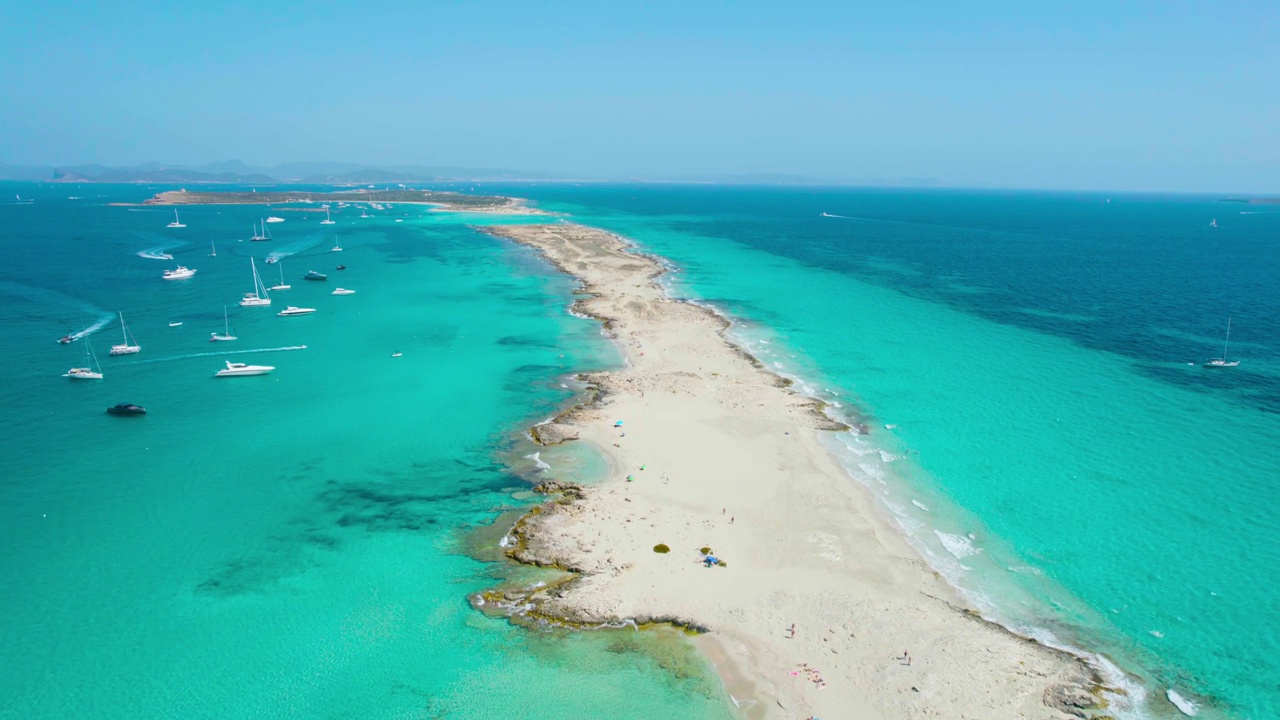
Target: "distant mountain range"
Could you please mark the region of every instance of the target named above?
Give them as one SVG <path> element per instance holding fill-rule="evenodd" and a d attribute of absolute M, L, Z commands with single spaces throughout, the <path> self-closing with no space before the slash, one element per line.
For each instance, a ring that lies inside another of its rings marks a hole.
<path fill-rule="evenodd" d="M 111 183 L 220 183 L 253 184 L 295 183 L 360 184 L 398 182 L 550 180 L 550 176 L 526 173 L 502 169 L 399 165 L 382 167 L 354 163 L 316 162 L 289 163 L 270 167 L 255 167 L 236 160 L 194 166 L 166 165 L 153 162 L 130 167 L 111 167 L 97 164 L 62 166 L 25 166 L 0 163 L 0 180 Z"/>

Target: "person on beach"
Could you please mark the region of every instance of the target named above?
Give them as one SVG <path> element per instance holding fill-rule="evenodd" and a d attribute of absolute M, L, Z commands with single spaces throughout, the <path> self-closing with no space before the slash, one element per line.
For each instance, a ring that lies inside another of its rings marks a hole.
<path fill-rule="evenodd" d="M 796 631 L 796 627 L 795 623 L 792 623 L 789 629 L 789 639 L 794 639 Z"/>

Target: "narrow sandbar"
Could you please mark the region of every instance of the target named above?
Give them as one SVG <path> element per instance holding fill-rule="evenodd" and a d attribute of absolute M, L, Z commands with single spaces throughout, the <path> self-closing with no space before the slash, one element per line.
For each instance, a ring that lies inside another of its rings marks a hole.
<path fill-rule="evenodd" d="M 851 481 L 820 443 L 820 434 L 845 428 L 822 412 L 821 403 L 791 391 L 788 384 L 724 338 L 725 319 L 705 308 L 671 299 L 655 281 L 664 268 L 610 233 L 568 223 L 490 227 L 484 231 L 532 247 L 584 285 L 575 309 L 599 320 L 624 353 L 624 369 L 583 376 L 599 390 L 592 401 L 557 418 L 556 440 L 590 442 L 610 456 L 618 471 L 599 486 L 577 489 L 520 519 L 510 554 L 518 560 L 571 570 L 573 579 L 549 588 L 530 588 L 515 604 L 533 608 L 538 617 L 578 625 L 666 622 L 703 633 L 697 644 L 717 663 L 726 687 L 751 718 L 1045 718 L 1089 717 L 1100 712 L 1098 675 L 1081 659 L 1021 637 L 979 617 L 879 516 L 865 490 Z M 726 565 L 708 567 L 699 551 L 708 547 Z"/>

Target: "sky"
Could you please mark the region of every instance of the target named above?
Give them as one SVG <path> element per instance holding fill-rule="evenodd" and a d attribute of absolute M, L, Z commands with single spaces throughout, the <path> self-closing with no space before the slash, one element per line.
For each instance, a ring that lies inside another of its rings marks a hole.
<path fill-rule="evenodd" d="M 0 163 L 45 165 L 166 163 L 192 165 L 231 159 L 259 165 L 315 160 L 501 168 L 573 178 L 647 179 L 768 173 L 861 183 L 926 183 L 980 187 L 1280 193 L 1280 8 L 1268 2 L 1068 2 L 693 2 L 431 2 L 62 2 L 8 3 L 0 23 Z"/>

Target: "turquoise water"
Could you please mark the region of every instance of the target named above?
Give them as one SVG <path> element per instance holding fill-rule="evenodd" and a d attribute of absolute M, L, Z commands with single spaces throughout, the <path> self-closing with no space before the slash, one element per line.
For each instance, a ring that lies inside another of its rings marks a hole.
<path fill-rule="evenodd" d="M 1171 714 L 1163 692 L 1170 687 L 1204 705 L 1205 713 L 1250 718 L 1280 717 L 1280 529 L 1280 266 L 1280 209 L 1200 198 L 1019 193 L 613 186 L 609 187 L 521 186 L 501 189 L 627 236 L 681 268 L 671 281 L 675 292 L 711 303 L 739 320 L 734 332 L 745 345 L 869 431 L 831 438 L 851 474 L 872 489 L 919 549 L 984 608 L 1014 626 L 1062 644 L 1097 651 L 1135 675 L 1138 684 L 1118 710 L 1132 714 Z M 1243 363 L 1233 370 L 1209 370 L 1197 364 L 1220 354 L 1228 316 L 1233 318 L 1231 355 Z"/>
<path fill-rule="evenodd" d="M 5 185 L 3 197 L 35 197 L 32 205 L 0 204 L 0 297 L 5 305 L 0 392 L 5 453 L 0 453 L 0 614 L 0 718 L 311 718 L 668 717 L 704 720 L 730 716 L 715 678 L 684 643 L 626 632 L 563 635 L 525 631 L 471 609 L 467 595 L 499 583 L 503 568 L 468 555 L 470 532 L 520 504 L 536 469 L 519 431 L 570 399 L 563 374 L 616 362 L 595 324 L 566 314 L 571 284 L 525 250 L 474 232 L 467 224 L 483 218 L 427 215 L 406 205 L 361 221 L 350 211 L 335 213 L 338 225 L 323 230 L 314 214 L 236 207 L 183 207 L 184 230 L 169 230 L 170 210 L 107 206 L 151 195 L 147 187 Z M 249 257 L 288 251 L 280 265 L 259 266 L 270 286 L 281 267 L 293 289 L 276 293 L 271 308 L 239 308 L 236 302 L 252 286 Z M 83 341 L 63 347 L 56 338 L 104 320 L 110 324 L 89 336 L 107 375 L 103 381 L 72 381 L 59 376 L 84 360 Z M 143 350 L 138 356 L 108 357 L 120 309 Z M 275 365 L 269 376 L 214 380 L 225 359 Z M 245 243 L 251 223 L 266 213 L 284 216 L 269 244 Z M 148 407 L 145 418 L 113 418 L 102 411 L 120 400 Z M 190 282 L 164 282 L 160 271 L 180 262 L 199 271 Z M 209 332 L 222 330 L 225 304 L 238 342 L 209 343 Z M 319 308 L 314 315 L 281 319 L 274 314 L 288 303 Z M 591 476 L 591 458 L 559 456 L 572 473 Z M 311 268 L 330 274 L 324 284 L 299 280 Z M 146 251 L 168 250 L 172 262 L 138 257 Z M 339 284 L 357 291 L 346 298 L 328 295 Z M 329 254 L 336 232 L 346 251 Z"/>

